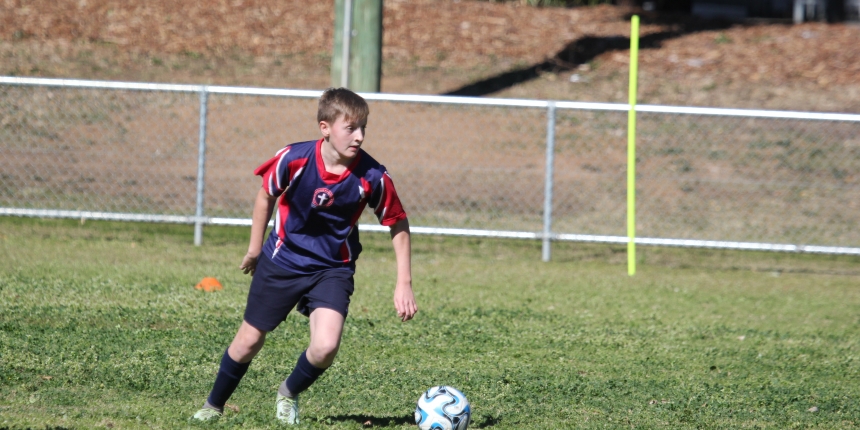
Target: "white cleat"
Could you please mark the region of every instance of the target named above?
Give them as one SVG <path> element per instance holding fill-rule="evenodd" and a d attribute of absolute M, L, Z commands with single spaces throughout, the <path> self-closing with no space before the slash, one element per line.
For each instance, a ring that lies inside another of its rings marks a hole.
<path fill-rule="evenodd" d="M 291 425 L 295 425 L 299 424 L 299 415 L 298 396 L 294 397 L 289 397 L 278 394 L 276 400 L 276 419 L 283 424 Z"/>
<path fill-rule="evenodd" d="M 204 422 L 208 422 L 217 420 L 222 417 L 222 413 L 214 409 L 204 407 L 199 410 L 192 416 L 192 420 Z"/>

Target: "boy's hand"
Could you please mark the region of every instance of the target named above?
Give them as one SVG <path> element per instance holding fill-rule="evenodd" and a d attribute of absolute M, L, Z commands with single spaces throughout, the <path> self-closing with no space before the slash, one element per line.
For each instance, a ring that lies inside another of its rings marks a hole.
<path fill-rule="evenodd" d="M 245 255 L 241 264 L 239 268 L 243 271 L 244 274 L 249 274 L 249 272 L 252 276 L 255 272 L 256 267 L 258 260 L 259 254 L 254 255 L 250 252 Z"/>
<path fill-rule="evenodd" d="M 252 215 L 252 219 L 251 234 L 249 244 L 248 251 L 239 267 L 244 273 L 254 275 L 259 256 L 264 242 L 267 225 L 271 217 L 277 198 L 277 197 L 269 195 L 265 188 L 260 188 L 257 194 Z"/>
<path fill-rule="evenodd" d="M 396 284 L 394 295 L 394 304 L 399 318 L 404 322 L 412 319 L 417 311 L 417 306 L 415 301 L 411 283 L 404 282 Z"/>

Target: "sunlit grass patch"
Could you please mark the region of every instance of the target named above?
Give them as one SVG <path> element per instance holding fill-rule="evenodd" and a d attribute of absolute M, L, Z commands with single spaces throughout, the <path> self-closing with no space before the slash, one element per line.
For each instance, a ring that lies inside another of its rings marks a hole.
<path fill-rule="evenodd" d="M 333 367 L 302 398 L 304 428 L 412 428 L 411 417 L 418 395 L 431 385 L 448 384 L 464 390 L 474 408 L 472 428 L 522 429 L 632 427 L 705 428 L 855 428 L 860 422 L 860 389 L 857 385 L 860 323 L 858 258 L 644 248 L 638 275 L 627 277 L 623 250 L 600 245 L 555 244 L 553 263 L 540 262 L 540 243 L 414 236 L 414 283 L 420 310 L 414 322 L 399 323 L 392 305 L 394 258 L 387 235 L 366 233 L 341 352 Z M 247 246 L 246 228 L 207 228 L 203 247 L 193 247 L 191 226 L 0 218 L 0 367 L 0 428 L 181 428 L 210 390 L 220 357 L 241 321 L 249 279 L 236 268 Z M 223 421 L 207 427 L 274 428 L 274 393 L 307 342 L 307 319 L 293 315 L 273 333 L 232 399 Z M 193 289 L 203 276 L 217 276 L 226 289 L 212 294 Z"/>

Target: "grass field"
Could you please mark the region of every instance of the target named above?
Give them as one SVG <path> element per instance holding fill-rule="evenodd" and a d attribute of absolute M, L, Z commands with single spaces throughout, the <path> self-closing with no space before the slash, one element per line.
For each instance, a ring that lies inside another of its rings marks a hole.
<path fill-rule="evenodd" d="M 431 385 L 448 384 L 464 390 L 473 405 L 473 428 L 516 429 L 597 428 L 857 428 L 860 418 L 860 258 L 641 248 L 638 275 L 627 277 L 623 248 L 576 244 L 555 244 L 553 263 L 540 263 L 540 244 L 414 236 L 414 283 L 420 310 L 414 322 L 399 323 L 391 302 L 394 275 L 393 256 L 386 235 L 366 234 L 341 353 L 333 367 L 302 398 L 303 428 L 412 428 L 412 411 L 419 394 Z M 207 228 L 204 247 L 191 246 L 192 226 L 0 218 L 0 399 L 0 428 L 193 428 L 187 421 L 211 389 L 219 358 L 241 320 L 249 280 L 237 268 L 248 238 L 245 228 Z M 230 402 L 225 419 L 209 428 L 272 428 L 275 389 L 307 342 L 307 319 L 293 315 L 273 333 Z M 204 276 L 217 276 L 226 287 L 221 293 L 201 293 L 192 287 Z"/>

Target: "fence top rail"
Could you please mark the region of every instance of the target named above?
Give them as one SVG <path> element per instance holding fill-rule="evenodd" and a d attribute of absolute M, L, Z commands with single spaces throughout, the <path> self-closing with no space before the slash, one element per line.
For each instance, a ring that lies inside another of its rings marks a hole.
<path fill-rule="evenodd" d="M 103 81 L 71 79 L 33 78 L 2 76 L 0 79 L 0 84 L 27 86 L 39 86 L 96 89 L 130 90 L 151 91 L 172 92 L 201 92 L 205 86 L 199 85 L 173 84 L 146 83 L 111 81 Z"/>
<path fill-rule="evenodd" d="M 223 94 L 271 96 L 307 98 L 318 98 L 323 92 L 319 90 L 274 89 L 254 87 L 218 86 L 179 84 L 142 83 L 129 82 L 18 77 L 0 76 L 0 85 L 39 86 L 100 89 L 174 92 L 205 92 Z M 372 93 L 358 93 L 368 100 L 423 103 L 510 107 L 546 108 L 553 106 L 559 109 L 615 111 L 624 112 L 631 110 L 631 105 L 622 103 L 605 103 L 517 99 L 469 97 Z M 741 109 L 652 105 L 643 104 L 632 107 L 639 112 L 760 118 L 818 120 L 860 122 L 860 114 Z"/>
<path fill-rule="evenodd" d="M 657 113 L 687 114 L 709 116 L 728 116 L 762 118 L 819 120 L 860 122 L 860 114 L 790 111 L 747 109 L 713 108 L 705 107 L 685 107 L 653 105 L 646 105 L 636 105 L 635 109 L 640 112 Z"/>

